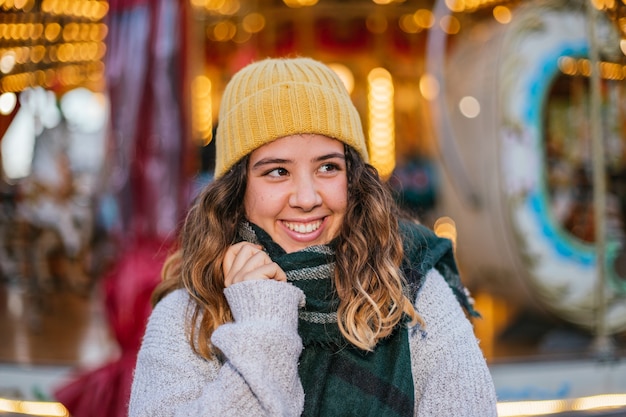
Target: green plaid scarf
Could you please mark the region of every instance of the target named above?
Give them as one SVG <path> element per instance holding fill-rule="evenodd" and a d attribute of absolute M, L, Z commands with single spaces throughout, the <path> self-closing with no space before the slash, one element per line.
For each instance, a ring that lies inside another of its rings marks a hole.
<path fill-rule="evenodd" d="M 254 224 L 245 223 L 240 227 L 239 239 L 262 245 L 272 260 L 284 270 L 289 282 L 303 290 L 306 296 L 306 304 L 299 314 L 299 331 L 304 347 L 299 364 L 299 373 L 305 394 L 304 416 L 363 416 L 412 416 L 414 411 L 414 393 L 408 332 L 418 330 L 399 325 L 391 335 L 378 343 L 373 352 L 365 352 L 348 343 L 339 330 L 337 322 L 337 309 L 339 302 L 333 283 L 334 253 L 333 244 L 313 246 L 288 254 L 264 231 Z M 403 270 L 409 281 L 408 294 L 413 299 L 420 287 L 425 272 L 435 265 L 440 269 L 452 287 L 458 286 L 464 294 L 451 253 L 451 246 L 446 249 L 446 240 L 437 238 L 433 233 L 424 227 L 407 223 L 402 226 L 410 244 L 404 248 L 409 256 L 403 266 Z"/>

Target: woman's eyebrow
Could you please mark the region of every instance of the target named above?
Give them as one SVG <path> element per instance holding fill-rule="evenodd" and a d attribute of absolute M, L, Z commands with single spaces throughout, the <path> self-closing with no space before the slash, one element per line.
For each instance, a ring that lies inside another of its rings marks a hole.
<path fill-rule="evenodd" d="M 278 158 L 264 158 L 260 160 L 253 164 L 252 169 L 258 168 L 266 165 L 275 164 L 285 164 L 290 162 L 292 161 L 288 159 Z"/>
<path fill-rule="evenodd" d="M 341 159 L 345 159 L 345 154 L 337 152 L 338 153 L 332 153 L 324 155 L 319 156 L 313 159 L 313 161 L 317 161 L 315 162 L 331 159 L 337 158 Z"/>

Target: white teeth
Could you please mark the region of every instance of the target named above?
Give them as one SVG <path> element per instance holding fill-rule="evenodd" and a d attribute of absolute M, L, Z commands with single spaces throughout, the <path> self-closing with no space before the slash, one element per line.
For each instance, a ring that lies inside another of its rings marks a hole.
<path fill-rule="evenodd" d="M 311 223 L 292 223 L 284 222 L 285 226 L 289 229 L 298 233 L 310 233 L 316 230 L 321 226 L 322 222 L 321 220 Z"/>

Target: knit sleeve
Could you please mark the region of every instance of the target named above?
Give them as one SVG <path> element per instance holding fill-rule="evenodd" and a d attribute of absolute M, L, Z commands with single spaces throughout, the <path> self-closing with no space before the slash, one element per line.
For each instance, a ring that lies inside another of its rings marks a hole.
<path fill-rule="evenodd" d="M 449 286 L 437 270 L 432 269 L 426 274 L 423 286 L 416 297 L 416 308 L 426 324 L 422 327 L 410 329 L 412 367 L 415 389 L 415 416 L 493 417 L 497 416 L 495 390 L 492 378 L 470 322 L 467 318 Z"/>
<path fill-rule="evenodd" d="M 129 407 L 129 417 L 188 416 L 299 416 L 302 411 L 304 394 L 298 377 L 297 363 L 302 347 L 297 331 L 297 310 L 303 296 L 302 292 L 290 284 L 268 280 L 240 282 L 227 288 L 225 293 L 235 319 L 233 323 L 224 324 L 214 331 L 212 341 L 225 357 L 223 364 L 216 360 L 208 361 L 194 353 L 189 344 L 185 327 L 188 315 L 188 295 L 182 290 L 175 291 L 159 302 L 151 315 L 137 360 Z"/>

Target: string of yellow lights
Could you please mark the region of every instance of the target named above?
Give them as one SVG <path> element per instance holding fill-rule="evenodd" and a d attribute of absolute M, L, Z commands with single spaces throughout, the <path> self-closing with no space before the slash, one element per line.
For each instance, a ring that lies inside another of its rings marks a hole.
<path fill-rule="evenodd" d="M 106 51 L 105 39 L 109 28 L 103 21 L 108 12 L 108 2 L 98 0 L 79 0 L 68 2 L 57 0 L 46 0 L 40 3 L 33 0 L 18 1 L 0 0 L 0 80 L 0 93 L 21 91 L 25 89 L 39 86 L 48 89 L 65 89 L 78 86 L 83 86 L 96 90 L 102 89 L 104 79 L 104 59 Z"/>

